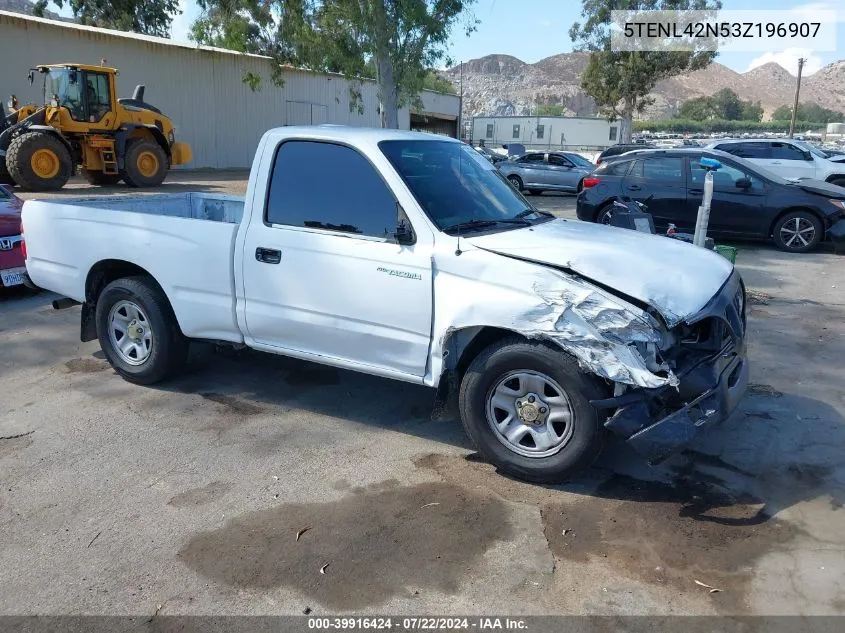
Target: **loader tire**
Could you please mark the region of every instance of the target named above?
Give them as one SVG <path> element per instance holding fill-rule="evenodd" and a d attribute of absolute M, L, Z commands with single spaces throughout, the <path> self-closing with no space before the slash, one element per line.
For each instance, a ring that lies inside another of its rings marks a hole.
<path fill-rule="evenodd" d="M 23 133 L 12 140 L 6 153 L 6 162 L 9 173 L 16 183 L 23 189 L 31 191 L 47 191 L 61 189 L 69 179 L 73 167 L 71 155 L 63 143 L 54 135 L 37 131 Z"/>
<path fill-rule="evenodd" d="M 169 158 L 159 144 L 153 141 L 145 139 L 135 139 L 128 143 L 124 158 L 124 169 L 121 175 L 123 179 L 129 186 L 137 188 L 158 186 L 164 181 L 169 167 Z"/>
<path fill-rule="evenodd" d="M 98 171 L 83 170 L 82 173 L 88 183 L 92 185 L 107 186 L 112 186 L 117 184 L 122 180 L 122 176 L 119 174 L 108 174 Z"/>

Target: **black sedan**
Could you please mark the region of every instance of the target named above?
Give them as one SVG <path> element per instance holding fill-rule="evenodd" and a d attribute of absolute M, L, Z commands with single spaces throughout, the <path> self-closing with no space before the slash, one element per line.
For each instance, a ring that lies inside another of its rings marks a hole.
<path fill-rule="evenodd" d="M 702 157 L 714 158 L 723 165 L 714 175 L 714 188 L 708 232 L 713 237 L 748 239 L 772 239 L 779 248 L 792 252 L 807 252 L 815 248 L 826 234 L 838 242 L 845 231 L 845 188 L 818 181 L 807 180 L 791 182 L 723 151 L 690 149 L 647 150 L 609 160 L 584 179 L 584 188 L 577 200 L 577 217 L 582 220 L 608 224 L 613 211 L 614 199 L 632 198 L 646 205 L 658 230 L 662 231 L 672 222 L 680 231 L 693 232 L 702 199 L 706 172 L 698 163 Z"/>

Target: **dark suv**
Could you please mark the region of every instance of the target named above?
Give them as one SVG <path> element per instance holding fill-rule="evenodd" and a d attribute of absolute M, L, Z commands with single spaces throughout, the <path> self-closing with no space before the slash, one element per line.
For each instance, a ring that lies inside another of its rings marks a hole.
<path fill-rule="evenodd" d="M 662 231 L 671 223 L 684 232 L 694 232 L 698 208 L 702 202 L 705 172 L 698 163 L 703 156 L 717 159 L 723 166 L 715 173 L 714 190 L 708 231 L 712 236 L 743 238 L 772 239 L 779 248 L 793 253 L 813 250 L 833 225 L 839 224 L 831 236 L 842 234 L 845 224 L 845 188 L 823 182 L 810 180 L 791 182 L 755 166 L 745 160 L 717 150 L 691 149 L 664 150 L 649 150 L 608 160 L 583 180 L 583 190 L 577 200 L 577 217 L 582 220 L 607 224 L 613 212 L 613 200 L 629 197 L 644 203 L 653 217 L 657 230 Z"/>
<path fill-rule="evenodd" d="M 638 144 L 619 144 L 608 148 L 602 151 L 598 156 L 596 160 L 596 164 L 599 165 L 611 157 L 614 157 L 631 151 L 649 149 L 655 148 L 655 146 L 650 144 L 640 143 Z"/>

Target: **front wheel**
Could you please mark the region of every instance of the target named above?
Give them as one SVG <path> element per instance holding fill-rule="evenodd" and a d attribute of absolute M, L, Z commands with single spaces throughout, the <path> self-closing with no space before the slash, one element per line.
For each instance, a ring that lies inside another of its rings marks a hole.
<path fill-rule="evenodd" d="M 605 432 L 600 414 L 590 405 L 589 400 L 607 397 L 602 384 L 597 378 L 581 371 L 576 360 L 564 352 L 544 344 L 515 338 L 504 340 L 489 347 L 473 361 L 462 381 L 459 398 L 461 417 L 465 430 L 481 454 L 501 471 L 526 480 L 543 483 L 561 483 L 588 467 L 601 452 Z"/>
<path fill-rule="evenodd" d="M 151 384 L 162 381 L 177 372 L 183 364 L 187 353 L 188 344 L 177 323 L 167 299 L 160 287 L 148 277 L 128 277 L 113 281 L 104 288 L 97 301 L 96 314 L 97 335 L 104 354 L 114 369 L 126 380 L 138 384 Z"/>
<path fill-rule="evenodd" d="M 830 183 L 831 184 L 845 188 L 845 177 L 839 177 L 831 180 Z"/>
<path fill-rule="evenodd" d="M 794 211 L 786 214 L 775 223 L 773 234 L 775 245 L 782 250 L 789 252 L 803 253 L 813 250 L 818 244 L 822 237 L 823 229 L 821 222 L 815 215 L 807 211 Z"/>

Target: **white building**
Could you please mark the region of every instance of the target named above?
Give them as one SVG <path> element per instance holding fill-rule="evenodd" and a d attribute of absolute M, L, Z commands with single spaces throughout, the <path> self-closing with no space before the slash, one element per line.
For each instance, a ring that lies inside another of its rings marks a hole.
<path fill-rule="evenodd" d="M 62 63 L 100 64 L 103 58 L 109 66 L 119 68 L 118 91 L 120 96 L 130 97 L 137 84 L 146 85 L 145 99 L 171 118 L 177 127 L 177 139 L 191 143 L 194 159 L 189 168 L 248 168 L 261 135 L 269 128 L 285 125 L 330 123 L 370 127 L 380 126 L 375 83 L 369 80 L 350 81 L 333 74 L 317 74 L 292 68 L 283 71 L 284 85 L 278 88 L 270 80 L 271 62 L 268 58 L 161 38 L 86 26 L 0 11 L 0 45 L 2 49 L 0 68 L 0 90 L 4 90 L 3 102 L 14 93 L 21 104 L 43 102 L 43 88 L 40 76 L 31 87 L 26 78 L 28 70 L 39 64 Z M 423 130 L 455 136 L 460 102 L 457 96 L 425 91 L 422 96 L 423 112 L 399 111 L 400 128 Z M 262 76 L 260 90 L 253 91 L 242 80 L 247 71 Z M 352 94 L 359 94 L 363 112 L 352 106 L 356 101 Z"/>
<path fill-rule="evenodd" d="M 528 149 L 597 151 L 619 143 L 619 122 L 601 118 L 581 117 L 514 116 L 495 116 L 491 117 L 473 117 L 470 142 L 477 145 L 482 139 L 488 147 L 496 148 L 513 143 L 521 143 Z"/>

